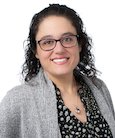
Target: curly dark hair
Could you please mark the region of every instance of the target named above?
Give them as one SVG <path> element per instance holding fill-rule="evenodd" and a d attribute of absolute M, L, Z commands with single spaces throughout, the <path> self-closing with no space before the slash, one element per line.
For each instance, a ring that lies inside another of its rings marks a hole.
<path fill-rule="evenodd" d="M 25 81 L 29 81 L 30 80 L 35 76 L 37 75 L 41 66 L 40 61 L 35 57 L 36 51 L 36 42 L 35 38 L 37 33 L 39 30 L 39 26 L 42 21 L 47 17 L 52 15 L 61 16 L 66 18 L 71 21 L 72 24 L 75 28 L 79 36 L 78 41 L 79 45 L 83 48 L 82 49 L 80 53 L 80 61 L 76 68 L 81 73 L 89 77 L 95 77 L 97 73 L 94 62 L 94 57 L 92 53 L 91 52 L 92 46 L 92 42 L 91 38 L 87 35 L 85 29 L 84 30 L 84 25 L 79 15 L 72 9 L 64 5 L 54 4 L 50 4 L 49 6 L 33 16 L 30 26 L 29 30 L 29 34 L 25 51 L 25 61 L 23 65 L 22 73 Z"/>

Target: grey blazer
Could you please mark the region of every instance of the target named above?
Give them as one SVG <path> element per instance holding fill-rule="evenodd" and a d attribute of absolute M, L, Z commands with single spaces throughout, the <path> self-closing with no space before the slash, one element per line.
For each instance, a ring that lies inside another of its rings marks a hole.
<path fill-rule="evenodd" d="M 16 87 L 9 91 L 0 104 L 0 138 L 61 138 L 61 136 L 58 125 L 57 107 L 55 91 L 54 85 L 52 83 L 47 77 L 44 73 L 42 69 L 41 69 L 37 76 L 27 83 Z M 102 114 L 108 123 L 111 129 L 114 138 L 115 138 L 115 116 L 113 107 L 110 95 L 107 88 L 104 83 L 100 80 L 96 79 L 92 81 L 86 77 L 84 77 L 84 79 L 92 91 L 94 95 L 102 113 Z"/>

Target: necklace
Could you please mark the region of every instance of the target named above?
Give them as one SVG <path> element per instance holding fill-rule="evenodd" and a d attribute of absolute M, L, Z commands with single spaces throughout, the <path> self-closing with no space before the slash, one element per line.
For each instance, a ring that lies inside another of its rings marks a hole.
<path fill-rule="evenodd" d="M 82 113 L 81 112 L 81 110 L 77 107 L 76 106 L 75 112 L 78 114 Z"/>

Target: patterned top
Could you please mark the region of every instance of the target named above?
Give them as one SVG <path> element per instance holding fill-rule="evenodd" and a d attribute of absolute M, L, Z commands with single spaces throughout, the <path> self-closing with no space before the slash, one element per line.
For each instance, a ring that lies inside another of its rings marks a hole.
<path fill-rule="evenodd" d="M 113 137 L 108 124 L 104 118 L 101 113 L 94 97 L 91 91 L 87 85 L 83 82 L 80 82 L 82 87 L 78 90 L 78 92 L 80 96 L 81 100 L 83 103 L 85 107 L 86 111 L 87 118 L 87 122 L 85 123 L 83 123 L 75 117 L 69 109 L 65 106 L 63 101 L 61 97 L 60 91 L 57 87 L 56 90 L 57 101 L 58 117 L 58 121 L 62 138 L 113 138 Z"/>

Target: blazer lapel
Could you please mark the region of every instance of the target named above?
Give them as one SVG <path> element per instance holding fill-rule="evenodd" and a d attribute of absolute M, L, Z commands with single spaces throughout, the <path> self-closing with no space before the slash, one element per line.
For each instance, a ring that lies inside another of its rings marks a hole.
<path fill-rule="evenodd" d="M 50 81 L 44 73 L 43 70 L 40 70 L 40 71 L 34 81 L 36 82 L 33 84 L 37 84 L 36 87 L 37 89 L 35 93 L 36 103 L 37 103 L 38 111 L 41 117 L 41 128 L 43 128 L 42 130 L 44 134 L 47 138 L 61 138 L 61 137 L 58 124 L 58 120 L 57 107 L 57 103 L 56 98 L 55 89 L 53 85 L 52 81 Z"/>

